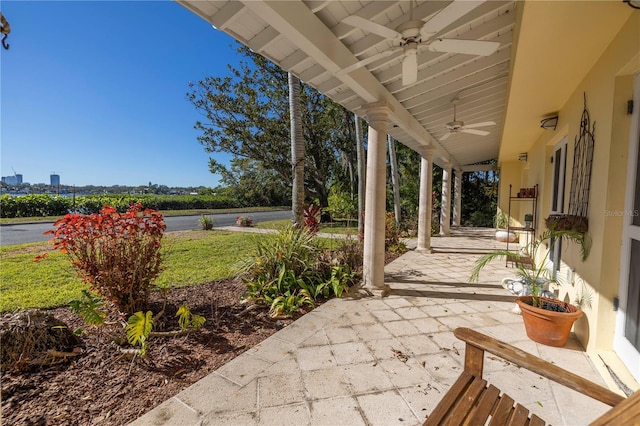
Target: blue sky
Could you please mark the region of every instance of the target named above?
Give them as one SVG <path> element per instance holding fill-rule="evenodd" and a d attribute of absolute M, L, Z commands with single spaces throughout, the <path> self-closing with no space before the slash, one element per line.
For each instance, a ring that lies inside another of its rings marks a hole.
<path fill-rule="evenodd" d="M 145 185 L 149 183 L 172 186 L 216 186 L 219 178 L 208 171 L 208 159 L 211 154 L 221 161 L 229 160 L 219 154 L 206 153 L 196 138 L 198 133 L 192 126 L 201 116 L 186 98 L 189 81 L 198 81 L 209 75 L 227 75 L 227 63 L 237 64 L 236 43 L 228 36 L 183 7 L 171 1 L 2 1 L 2 12 L 11 25 L 10 49 L 1 51 L 1 126 L 0 169 L 2 176 L 13 175 L 12 167 L 29 183 L 48 183 L 50 172 L 59 173 L 63 185 Z"/>

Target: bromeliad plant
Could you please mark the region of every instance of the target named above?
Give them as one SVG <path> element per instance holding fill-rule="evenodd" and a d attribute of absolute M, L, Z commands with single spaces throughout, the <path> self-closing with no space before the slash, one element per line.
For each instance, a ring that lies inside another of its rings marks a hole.
<path fill-rule="evenodd" d="M 534 307 L 543 308 L 542 297 L 542 292 L 547 284 L 552 283 L 560 284 L 559 277 L 550 270 L 547 266 L 549 255 L 554 244 L 562 238 L 579 245 L 582 261 L 588 257 L 590 249 L 590 241 L 586 234 L 571 230 L 563 230 L 547 229 L 529 244 L 522 253 L 518 253 L 506 250 L 496 250 L 479 258 L 476 262 L 469 280 L 471 282 L 477 282 L 481 270 L 492 261 L 506 258 L 514 262 L 517 267 L 517 275 L 527 284 L 531 287 L 531 293 Z M 538 262 L 539 255 L 538 250 L 544 245 L 548 245 L 548 249 Z"/>
<path fill-rule="evenodd" d="M 54 248 L 69 255 L 73 265 L 83 282 L 107 301 L 112 302 L 117 310 L 128 315 L 146 308 L 153 281 L 158 275 L 161 269 L 161 257 L 160 250 L 163 233 L 166 228 L 162 214 L 154 210 L 144 208 L 139 204 L 132 204 L 123 215 L 110 206 L 104 206 L 99 213 L 90 215 L 68 214 L 54 224 L 57 229 L 45 232 L 53 236 Z"/>
<path fill-rule="evenodd" d="M 319 230 L 320 226 L 320 222 L 319 218 L 321 214 L 322 209 L 320 205 L 316 206 L 312 204 L 306 206 L 303 211 L 304 215 L 304 226 L 308 233 L 315 235 Z"/>

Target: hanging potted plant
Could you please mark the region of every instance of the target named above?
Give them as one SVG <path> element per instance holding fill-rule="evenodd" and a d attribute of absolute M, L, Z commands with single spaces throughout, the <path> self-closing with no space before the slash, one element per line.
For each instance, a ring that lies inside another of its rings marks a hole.
<path fill-rule="evenodd" d="M 479 258 L 476 262 L 469 282 L 477 281 L 481 270 L 488 264 L 494 260 L 507 257 L 515 262 L 517 269 L 516 275 L 530 288 L 531 295 L 517 297 L 516 302 L 521 310 L 526 331 L 529 338 L 537 342 L 551 346 L 565 346 L 573 324 L 583 313 L 578 307 L 562 301 L 542 296 L 543 290 L 551 283 L 559 283 L 558 276 L 546 267 L 550 251 L 554 242 L 562 238 L 576 243 L 580 248 L 582 260 L 586 260 L 589 252 L 589 243 L 586 234 L 571 230 L 562 230 L 548 229 L 535 239 L 522 251 L 518 253 L 505 250 L 496 250 Z M 538 251 L 543 244 L 549 247 L 539 261 Z"/>

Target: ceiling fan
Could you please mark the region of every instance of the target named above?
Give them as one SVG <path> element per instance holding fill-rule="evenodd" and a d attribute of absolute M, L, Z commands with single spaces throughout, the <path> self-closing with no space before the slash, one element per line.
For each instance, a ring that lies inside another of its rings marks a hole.
<path fill-rule="evenodd" d="M 448 132 L 443 135 L 438 141 L 443 141 L 449 138 L 453 134 L 460 132 L 482 136 L 487 136 L 490 132 L 482 130 L 477 130 L 478 127 L 482 127 L 491 126 L 496 124 L 495 122 L 491 121 L 476 123 L 465 125 L 464 122 L 456 119 L 456 106 L 460 100 L 456 98 L 452 101 L 454 108 L 454 114 L 453 121 L 446 123 L 445 127 L 447 128 Z"/>
<path fill-rule="evenodd" d="M 416 82 L 418 66 L 417 59 L 417 53 L 419 45 L 424 45 L 431 51 L 437 52 L 458 53 L 485 56 L 493 54 L 499 47 L 500 43 L 491 41 L 432 38 L 440 31 L 463 16 L 482 4 L 485 0 L 474 1 L 462 0 L 455 0 L 441 10 L 432 18 L 427 21 L 419 20 L 413 20 L 413 0 L 410 0 L 410 13 L 408 21 L 393 29 L 384 26 L 356 15 L 347 16 L 342 22 L 393 41 L 400 41 L 399 46 L 376 55 L 359 62 L 349 69 L 358 68 L 384 56 L 388 56 L 399 50 L 403 50 L 402 71 L 402 85 L 408 85 Z"/>

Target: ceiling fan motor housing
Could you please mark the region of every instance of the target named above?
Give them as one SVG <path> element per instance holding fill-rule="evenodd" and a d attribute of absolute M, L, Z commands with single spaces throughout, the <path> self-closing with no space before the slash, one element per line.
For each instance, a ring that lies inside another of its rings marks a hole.
<path fill-rule="evenodd" d="M 447 129 L 451 130 L 452 131 L 456 131 L 463 127 L 464 126 L 464 122 L 459 120 L 455 120 L 455 121 L 448 122 L 446 125 Z"/>
<path fill-rule="evenodd" d="M 424 24 L 424 21 L 420 20 L 411 20 L 413 21 L 408 21 L 402 24 L 396 28 L 396 31 L 402 35 L 402 39 L 404 43 L 415 42 L 421 42 L 421 37 L 420 30 Z"/>

